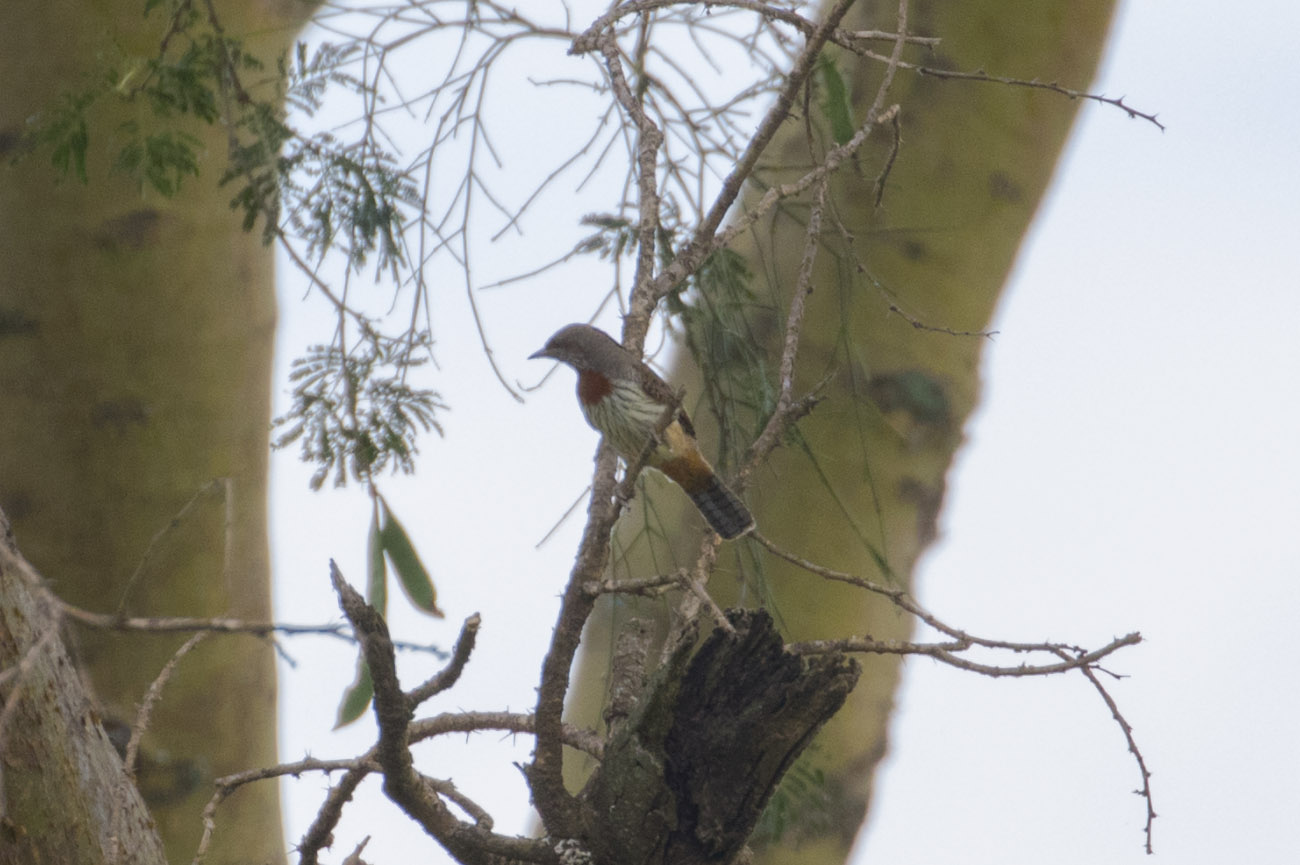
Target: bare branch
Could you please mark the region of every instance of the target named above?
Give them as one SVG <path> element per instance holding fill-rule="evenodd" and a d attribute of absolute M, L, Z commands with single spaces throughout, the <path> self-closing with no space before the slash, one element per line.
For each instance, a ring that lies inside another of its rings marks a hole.
<path fill-rule="evenodd" d="M 299 865 L 318 865 L 319 851 L 331 843 L 333 831 L 342 817 L 343 808 L 350 801 L 356 789 L 371 770 L 362 766 L 348 770 L 338 783 L 331 787 L 325 799 L 308 829 L 299 843 L 298 850 L 300 858 Z M 377 762 L 374 769 L 378 770 Z"/>
<path fill-rule="evenodd" d="M 216 829 L 216 812 L 222 802 L 240 787 L 256 781 L 287 776 L 297 777 L 305 772 L 347 770 L 349 777 L 355 777 L 357 784 L 370 771 L 378 770 L 378 765 L 364 758 L 345 760 L 322 760 L 309 758 L 296 762 L 242 772 L 219 778 L 214 782 L 215 790 L 202 812 L 203 832 L 192 865 L 202 865 L 209 851 Z M 300 846 L 300 865 L 316 865 L 316 855 L 320 846 L 324 846 L 329 842 L 322 837 L 316 845 L 310 829 Z M 332 795 L 342 784 L 332 789 L 326 805 L 321 808 L 322 813 L 333 803 L 340 817 L 342 805 L 348 801 L 355 787 L 354 783 L 347 791 L 347 795 L 334 801 Z M 318 813 L 317 822 L 322 818 Z"/>
<path fill-rule="evenodd" d="M 475 645 L 478 631 L 481 621 L 479 614 L 475 613 L 466 619 L 452 652 L 452 656 L 448 665 L 424 683 L 411 691 L 407 696 L 413 707 L 417 706 L 435 695 L 451 688 L 459 679 L 467 663 Z"/>
<path fill-rule="evenodd" d="M 605 67 L 615 98 L 634 123 L 637 129 L 636 168 L 639 212 L 637 265 L 632 296 L 631 311 L 624 324 L 624 345 L 635 353 L 640 353 L 649 324 L 649 308 L 643 309 L 635 303 L 654 273 L 655 243 L 659 225 L 659 197 L 657 183 L 657 154 L 663 142 L 663 133 L 647 115 L 640 100 L 634 96 L 622 71 L 622 64 L 612 32 L 603 30 L 596 38 L 596 44 L 605 61 Z"/>
<path fill-rule="evenodd" d="M 90 627 L 123 632 L 180 633 L 208 632 L 252 635 L 261 637 L 277 634 L 292 636 L 305 635 L 328 636 L 356 644 L 357 639 L 349 625 L 342 623 L 305 625 L 271 622 L 252 622 L 242 619 L 222 617 L 122 617 L 112 614 L 96 613 L 79 608 L 52 596 L 60 615 Z M 394 641 L 394 648 L 424 652 L 445 656 L 445 651 L 435 646 L 404 641 Z"/>
<path fill-rule="evenodd" d="M 775 409 L 758 437 L 751 445 L 735 481 L 742 488 L 750 473 L 767 458 L 794 422 L 812 409 L 812 403 L 802 400 L 797 404 L 793 396 L 795 364 L 807 297 L 812 291 L 813 266 L 821 236 L 821 222 L 827 194 L 827 178 L 823 177 L 817 186 L 809 216 L 803 255 L 795 288 L 789 305 L 784 341 L 778 371 L 778 395 Z"/>
<path fill-rule="evenodd" d="M 534 802 L 550 834 L 565 837 L 575 836 L 578 826 L 577 803 L 564 787 L 562 772 L 561 719 L 572 663 L 583 628 L 598 595 L 587 590 L 589 585 L 598 584 L 609 559 L 610 533 L 625 503 L 633 495 L 636 479 L 653 449 L 657 438 L 671 422 L 680 404 L 679 394 L 677 399 L 666 405 L 638 459 L 628 467 L 620 484 L 614 485 L 615 454 L 603 440 L 598 450 L 587 524 L 562 602 L 559 619 L 544 662 L 535 713 L 537 737 L 534 759 L 526 772 L 534 792 Z"/>

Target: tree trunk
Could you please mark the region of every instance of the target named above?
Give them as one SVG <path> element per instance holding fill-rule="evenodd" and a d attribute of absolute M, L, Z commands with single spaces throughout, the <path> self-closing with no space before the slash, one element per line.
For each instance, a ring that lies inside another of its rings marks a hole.
<path fill-rule="evenodd" d="M 160 119 L 144 101 L 101 100 L 90 127 L 89 185 L 57 177 L 43 151 L 6 168 L 0 187 L 0 370 L 0 497 L 23 551 L 65 600 L 91 610 L 142 615 L 228 615 L 263 621 L 269 617 L 266 493 L 271 363 L 275 317 L 272 251 L 243 229 L 228 204 L 233 191 L 217 187 L 227 148 L 226 130 Z M 275 762 L 275 677 L 272 647 L 251 637 L 210 639 L 181 662 L 154 713 L 145 747 L 151 759 L 140 780 L 172 861 L 189 861 L 202 831 L 199 816 L 217 775 Z M 144 1 L 7 3 L 0 15 L 0 147 L 17 156 L 30 118 L 49 110 L 64 93 L 76 91 L 157 51 L 167 28 L 166 5 L 143 18 Z M 108 715 L 130 723 L 147 687 L 186 637 L 81 631 L 74 646 Z M 170 200 L 139 187 L 111 167 L 122 123 L 153 129 L 165 123 L 200 136 L 201 175 Z M 211 863 L 283 861 L 277 785 L 268 782 L 240 792 L 221 808 Z M 228 0 L 216 4 L 227 34 L 259 33 L 246 47 L 273 67 L 313 4 L 296 0 Z"/>
<path fill-rule="evenodd" d="M 42 581 L 16 549 L 6 516 L 0 511 L 0 669 L 7 673 L 0 681 L 0 752 L 4 755 L 0 767 L 0 861 L 8 865 L 39 865 L 54 862 L 87 865 L 166 865 L 162 847 L 137 788 L 128 780 L 120 755 L 98 721 L 97 708 L 87 696 L 77 669 L 68 655 L 59 634 L 59 616 Z"/>

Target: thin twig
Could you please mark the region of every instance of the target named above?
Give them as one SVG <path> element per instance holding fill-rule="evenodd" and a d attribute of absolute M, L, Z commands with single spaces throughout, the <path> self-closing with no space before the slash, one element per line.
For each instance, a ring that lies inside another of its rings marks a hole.
<path fill-rule="evenodd" d="M 755 530 L 748 535 L 771 553 L 803 570 L 828 580 L 850 584 L 886 598 L 900 608 L 916 617 L 930 627 L 956 640 L 987 648 L 1024 652 L 1044 651 L 1043 644 L 1007 641 L 976 636 L 946 623 L 925 609 L 903 588 L 883 585 L 863 577 L 822 566 L 789 552 Z M 1122 639 L 1138 643 L 1141 639 L 1139 634 L 1132 634 Z"/>
<path fill-rule="evenodd" d="M 295 762 L 245 771 L 214 779 L 215 790 L 203 810 L 201 819 L 203 831 L 192 865 L 202 865 L 209 851 L 216 829 L 216 812 L 225 799 L 242 786 L 258 781 L 288 776 L 297 777 L 307 772 L 320 771 L 327 773 L 342 770 L 351 774 L 356 773 L 358 783 L 366 774 L 379 768 L 369 754 L 360 758 L 340 760 L 323 760 L 308 758 Z M 315 865 L 316 848 L 311 850 L 305 837 L 300 847 L 300 865 L 310 862 Z M 350 799 L 354 786 L 343 801 Z"/>
<path fill-rule="evenodd" d="M 730 634 L 735 634 L 735 628 L 722 610 L 707 592 L 706 586 L 716 564 L 717 553 L 722 540 L 713 532 L 706 532 L 701 542 L 700 552 L 690 573 L 684 576 L 682 582 L 686 590 L 677 608 L 678 636 L 684 638 L 685 630 L 695 619 L 701 607 L 707 611 L 715 626 Z M 664 659 L 671 654 L 670 646 L 676 642 L 671 638 L 665 646 Z"/>
<path fill-rule="evenodd" d="M 371 771 L 364 762 L 359 762 L 358 766 L 348 770 L 338 783 L 331 787 L 312 822 L 298 844 L 299 865 L 318 865 L 319 850 L 331 844 L 334 830 L 341 818 L 344 806 L 350 801 L 356 789 Z M 373 751 L 367 754 L 368 759 L 373 757 Z M 376 762 L 374 771 L 379 769 Z"/>
<path fill-rule="evenodd" d="M 808 38 L 785 81 L 775 103 L 765 116 L 733 169 L 724 181 L 721 191 L 694 232 L 691 240 L 659 274 L 640 301 L 649 310 L 703 263 L 707 257 L 723 245 L 717 232 L 724 218 L 738 198 L 745 183 L 750 178 L 759 159 L 789 115 L 797 97 L 814 68 L 819 54 L 854 0 L 837 0 L 813 33 Z M 869 120 L 874 123 L 876 118 L 872 115 Z"/>
<path fill-rule="evenodd" d="M 892 134 L 890 146 L 885 162 L 874 183 L 874 205 L 877 209 L 881 206 L 887 181 L 891 172 L 901 147 L 901 126 L 897 111 L 890 119 Z"/>
<path fill-rule="evenodd" d="M 663 143 L 663 133 L 646 113 L 641 100 L 634 95 L 623 73 L 621 57 L 612 31 L 602 31 L 595 41 L 605 61 L 605 68 L 615 97 L 637 129 L 636 172 L 638 194 L 637 261 L 629 312 L 624 324 L 623 345 L 639 355 L 649 326 L 650 313 L 653 305 L 638 303 L 654 273 L 655 243 L 659 226 L 659 198 L 656 173 L 659 149 Z"/>
<path fill-rule="evenodd" d="M 1166 128 L 1158 119 L 1158 114 L 1140 111 L 1124 102 L 1124 97 L 1109 97 L 1099 94 L 1094 94 L 1062 86 L 1058 83 L 991 75 L 981 70 L 970 72 L 946 70 L 906 63 L 901 63 L 902 68 L 913 70 L 920 74 L 934 78 L 993 83 L 1009 86 L 1046 90 L 1072 99 L 1085 100 L 1116 107 L 1126 113 L 1130 118 L 1147 120 L 1163 132 Z M 871 52 L 863 52 L 864 56 L 877 57 Z"/>
<path fill-rule="evenodd" d="M 1135 740 L 1132 727 L 1120 711 L 1117 704 L 1090 666 L 1083 666 L 1081 670 L 1101 696 L 1124 735 L 1129 751 L 1133 756 L 1139 770 L 1142 785 L 1134 792 L 1143 798 L 1146 807 L 1145 836 L 1145 852 L 1150 855 L 1154 853 L 1153 844 L 1153 823 L 1158 815 L 1155 810 L 1150 782 L 1151 773 L 1148 769 L 1143 755 Z"/>
<path fill-rule="evenodd" d="M 778 393 L 776 406 L 763 430 L 750 446 L 736 478 L 737 487 L 743 488 L 750 474 L 768 456 L 795 421 L 813 407 L 805 399 L 797 406 L 793 395 L 795 366 L 807 299 L 813 289 L 813 266 L 820 241 L 822 216 L 825 207 L 828 184 L 827 175 L 817 185 L 805 235 L 804 251 L 796 284 L 788 309 L 784 340 L 778 371 Z"/>
<path fill-rule="evenodd" d="M 584 589 L 592 596 L 603 594 L 636 594 L 650 596 L 658 594 L 664 589 L 681 585 L 682 581 L 688 578 L 688 573 L 684 567 L 673 573 L 643 578 L 618 580 L 610 579 L 589 583 Z"/>
<path fill-rule="evenodd" d="M 117 615 L 122 616 L 130 595 L 154 557 L 156 551 L 166 537 L 180 526 L 199 501 L 214 490 L 220 490 L 227 495 L 230 490 L 229 483 L 223 484 L 221 479 L 215 479 L 202 485 L 167 523 L 152 536 L 144 552 L 122 590 L 118 600 Z"/>
<path fill-rule="evenodd" d="M 539 549 L 547 543 L 564 524 L 568 519 L 580 506 L 590 491 L 590 485 L 588 485 L 579 496 L 575 498 L 571 504 L 546 533 L 543 537 L 534 544 L 534 549 Z"/>
<path fill-rule="evenodd" d="M 973 661 L 957 656 L 959 652 L 965 651 L 977 644 L 972 640 L 956 640 L 945 643 L 925 643 L 896 640 L 875 640 L 868 637 L 854 637 L 832 640 L 807 641 L 787 645 L 787 650 L 797 654 L 811 655 L 838 652 L 855 652 L 875 654 L 920 655 L 929 657 L 956 668 L 996 678 L 1047 676 L 1088 668 L 1120 649 L 1140 643 L 1143 637 L 1135 632 L 1115 639 L 1100 648 L 1086 652 L 1069 654 L 1071 649 L 1054 643 L 1022 644 L 1017 653 L 1033 651 L 1057 654 L 1064 658 L 1061 662 L 1050 664 L 1021 664 L 1013 666 L 992 665 Z"/>
<path fill-rule="evenodd" d="M 945 623 L 923 608 L 904 590 L 880 585 L 864 578 L 820 566 L 785 551 L 756 532 L 749 535 L 772 553 L 804 570 L 824 578 L 857 586 L 884 596 L 934 629 L 952 638 L 954 642 L 946 644 L 925 644 L 855 638 L 794 644 L 790 651 L 806 654 L 833 651 L 857 651 L 878 653 L 926 655 L 958 668 L 989 676 L 1042 676 L 1078 670 L 1094 685 L 1120 727 L 1139 769 L 1142 785 L 1137 792 L 1145 801 L 1147 811 L 1146 828 L 1146 852 L 1152 853 L 1152 827 L 1156 814 L 1153 804 L 1149 770 L 1133 736 L 1132 728 L 1120 712 L 1114 700 L 1096 676 L 1097 662 L 1121 648 L 1141 643 L 1142 637 L 1137 631 L 1115 639 L 1101 648 L 1089 651 L 1077 647 L 1047 642 L 1033 643 L 1008 641 L 975 636 Z M 955 653 L 973 646 L 1006 650 L 1018 653 L 1047 652 L 1061 658 L 1061 663 L 1008 667 L 984 664 L 958 657 Z"/>
<path fill-rule="evenodd" d="M 96 613 L 78 608 L 52 595 L 53 600 L 60 615 L 90 627 L 122 632 L 187 633 L 203 631 L 219 633 L 244 634 L 262 637 L 274 634 L 282 634 L 290 636 L 309 635 L 334 637 L 355 644 L 357 639 L 350 626 L 344 623 L 305 625 L 271 622 L 258 622 L 226 617 L 130 617 L 122 618 L 112 614 Z M 430 653 L 440 657 L 447 657 L 446 651 L 432 645 L 401 641 L 394 641 L 395 648 Z"/>
<path fill-rule="evenodd" d="M 737 485 L 742 489 L 750 475 L 770 454 L 795 422 L 812 410 L 816 403 L 815 390 L 800 400 L 794 400 L 793 389 L 796 360 L 806 301 L 812 290 L 813 267 L 821 233 L 821 224 L 830 174 L 857 151 L 879 124 L 896 121 L 900 106 L 883 107 L 899 63 L 907 31 L 908 1 L 900 0 L 898 11 L 898 33 L 889 62 L 864 123 L 848 142 L 829 151 L 819 166 L 794 183 L 770 189 L 755 208 L 733 223 L 716 241 L 723 245 L 779 202 L 815 185 L 815 191 L 805 235 L 805 245 L 796 286 L 789 305 L 778 376 L 778 394 L 777 405 L 764 428 L 748 449 L 736 478 Z"/>
<path fill-rule="evenodd" d="M 208 631 L 201 631 L 192 635 L 171 657 L 151 684 L 142 701 L 133 724 L 123 760 L 125 770 L 131 777 L 135 776 L 136 761 L 141 739 L 149 724 L 153 708 L 161 697 L 162 690 L 170 679 L 179 661 L 212 633 Z"/>

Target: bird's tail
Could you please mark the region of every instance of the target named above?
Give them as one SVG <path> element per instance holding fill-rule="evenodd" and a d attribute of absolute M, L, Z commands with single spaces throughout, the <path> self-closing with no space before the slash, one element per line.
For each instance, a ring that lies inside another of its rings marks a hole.
<path fill-rule="evenodd" d="M 747 508 L 734 493 L 729 490 L 715 474 L 710 476 L 707 482 L 698 491 L 690 493 L 690 497 L 713 530 L 725 539 L 733 539 L 755 528 L 755 520 Z"/>

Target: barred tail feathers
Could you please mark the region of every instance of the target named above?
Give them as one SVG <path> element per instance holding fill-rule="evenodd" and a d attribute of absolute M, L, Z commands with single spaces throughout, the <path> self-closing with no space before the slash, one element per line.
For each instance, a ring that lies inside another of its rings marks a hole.
<path fill-rule="evenodd" d="M 659 459 L 658 453 L 652 456 L 650 464 L 676 482 L 688 495 L 714 531 L 727 540 L 734 539 L 754 528 L 755 522 L 747 508 L 734 493 L 723 484 L 707 461 L 700 453 L 693 436 L 680 422 L 674 422 L 665 429 L 663 437 L 667 451 L 673 455 L 668 459 Z"/>
<path fill-rule="evenodd" d="M 711 475 L 707 481 L 695 491 L 689 493 L 691 499 L 712 529 L 725 539 L 731 540 L 755 528 L 754 518 L 737 496 L 728 489 L 716 475 Z"/>

